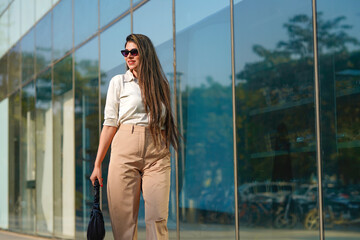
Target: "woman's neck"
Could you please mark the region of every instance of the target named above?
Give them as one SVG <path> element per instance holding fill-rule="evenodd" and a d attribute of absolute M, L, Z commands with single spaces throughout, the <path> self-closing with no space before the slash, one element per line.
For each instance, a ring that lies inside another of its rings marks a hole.
<path fill-rule="evenodd" d="M 131 70 L 132 73 L 135 78 L 139 78 L 138 77 L 137 71 L 133 69 L 134 70 Z"/>

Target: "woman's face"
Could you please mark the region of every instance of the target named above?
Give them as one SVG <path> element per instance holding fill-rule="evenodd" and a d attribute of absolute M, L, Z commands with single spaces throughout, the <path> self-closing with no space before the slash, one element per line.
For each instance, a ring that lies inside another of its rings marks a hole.
<path fill-rule="evenodd" d="M 134 73 L 134 69 L 136 73 L 138 68 L 139 64 L 139 59 L 140 61 L 139 53 L 137 56 L 133 56 L 130 52 L 125 58 L 126 63 L 130 70 L 130 71 Z M 127 42 L 126 45 L 126 50 L 138 49 L 136 44 L 133 42 Z"/>

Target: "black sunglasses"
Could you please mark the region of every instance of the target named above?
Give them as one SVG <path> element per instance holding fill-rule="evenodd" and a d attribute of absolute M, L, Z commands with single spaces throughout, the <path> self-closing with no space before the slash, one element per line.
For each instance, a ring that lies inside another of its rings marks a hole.
<path fill-rule="evenodd" d="M 127 57 L 129 54 L 130 52 L 131 56 L 138 56 L 138 50 L 136 49 L 132 49 L 130 50 L 121 50 L 122 55 L 125 57 Z"/>

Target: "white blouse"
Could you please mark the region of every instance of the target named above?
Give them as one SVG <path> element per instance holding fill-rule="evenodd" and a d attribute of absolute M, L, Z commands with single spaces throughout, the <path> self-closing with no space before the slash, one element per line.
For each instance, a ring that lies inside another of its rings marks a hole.
<path fill-rule="evenodd" d="M 148 126 L 149 122 L 149 117 L 145 110 L 141 95 L 141 91 L 139 86 L 138 81 L 133 75 L 129 69 L 125 74 L 117 75 L 113 77 L 110 81 L 106 99 L 106 102 L 104 112 L 104 121 L 103 125 L 117 127 L 121 124 L 132 124 L 142 126 Z M 162 119 L 164 119 L 165 113 L 165 107 L 163 104 Z"/>

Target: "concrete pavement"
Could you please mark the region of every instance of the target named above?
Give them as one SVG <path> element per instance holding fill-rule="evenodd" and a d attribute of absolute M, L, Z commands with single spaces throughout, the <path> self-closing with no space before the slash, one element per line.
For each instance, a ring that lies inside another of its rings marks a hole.
<path fill-rule="evenodd" d="M 311 231 L 300 229 L 283 230 L 277 229 L 255 228 L 252 229 L 240 228 L 240 239 L 243 240 L 319 240 L 319 231 Z M 234 240 L 235 236 L 234 227 L 229 226 L 228 228 L 220 228 L 217 226 L 203 226 L 205 227 L 194 229 L 182 229 L 180 233 L 181 239 L 186 240 Z M 360 240 L 360 231 L 351 231 L 350 229 L 341 231 L 333 230 L 327 230 L 325 233 L 326 239 L 333 240 Z M 0 229 L 0 240 L 48 240 L 53 238 L 48 238 L 25 235 L 22 234 L 4 231 Z M 138 240 L 145 240 L 145 229 L 139 229 L 138 234 Z M 169 240 L 176 240 L 176 230 L 169 230 Z M 112 234 L 108 231 L 104 240 L 113 240 Z M 58 239 L 57 237 L 52 239 Z"/>

